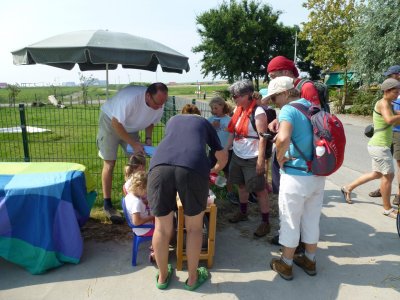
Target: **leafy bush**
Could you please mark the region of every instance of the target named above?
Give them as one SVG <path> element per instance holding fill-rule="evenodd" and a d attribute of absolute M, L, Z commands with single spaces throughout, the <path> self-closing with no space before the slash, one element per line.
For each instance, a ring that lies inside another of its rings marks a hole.
<path fill-rule="evenodd" d="M 353 95 L 352 96 L 352 100 L 353 106 L 347 110 L 350 113 L 360 115 L 371 115 L 376 102 L 380 99 L 381 94 L 380 92 L 378 93 L 374 91 L 362 89 L 360 89 Z"/>

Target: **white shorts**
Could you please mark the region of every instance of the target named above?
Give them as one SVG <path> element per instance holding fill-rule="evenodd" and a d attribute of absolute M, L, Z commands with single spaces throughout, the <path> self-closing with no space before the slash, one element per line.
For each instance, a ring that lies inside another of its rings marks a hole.
<path fill-rule="evenodd" d="M 378 172 L 384 175 L 390 174 L 394 174 L 395 170 L 394 164 L 393 161 L 393 157 L 389 147 L 375 146 L 368 146 L 368 152 L 372 159 L 372 171 Z"/>
<path fill-rule="evenodd" d="M 319 223 L 323 201 L 325 181 L 325 177 L 321 176 L 298 176 L 285 174 L 281 174 L 279 194 L 279 211 L 280 219 L 279 242 L 282 245 L 290 248 L 294 248 L 298 246 L 300 235 L 302 242 L 309 244 L 316 244 L 319 239 Z"/>

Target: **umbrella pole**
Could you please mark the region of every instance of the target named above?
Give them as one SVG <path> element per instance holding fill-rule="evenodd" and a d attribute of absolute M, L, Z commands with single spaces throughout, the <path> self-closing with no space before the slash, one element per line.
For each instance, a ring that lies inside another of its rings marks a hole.
<path fill-rule="evenodd" d="M 108 100 L 109 96 L 108 83 L 109 85 L 108 72 L 108 65 L 106 62 L 106 100 Z"/>

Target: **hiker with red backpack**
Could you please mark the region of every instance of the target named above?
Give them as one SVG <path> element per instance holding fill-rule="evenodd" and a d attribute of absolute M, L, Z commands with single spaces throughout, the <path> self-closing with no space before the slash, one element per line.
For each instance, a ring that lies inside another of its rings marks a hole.
<path fill-rule="evenodd" d="M 286 76 L 292 78 L 294 83 L 294 87 L 299 91 L 300 97 L 308 101 L 315 106 L 319 106 L 324 110 L 329 112 L 329 107 L 328 90 L 326 85 L 306 79 L 299 78 L 299 73 L 294 62 L 291 60 L 283 56 L 276 56 L 268 62 L 267 70 L 270 80 L 282 76 Z M 272 169 L 272 183 L 273 191 L 276 195 L 279 191 L 280 181 L 279 165 L 273 154 Z M 277 133 L 279 124 L 277 119 L 269 124 L 269 128 L 273 131 Z M 279 245 L 279 235 L 275 235 L 271 240 L 271 244 Z M 304 251 L 300 245 L 298 252 Z"/>
<path fill-rule="evenodd" d="M 274 79 L 269 82 L 267 99 L 278 106 L 281 110 L 278 118 L 279 122 L 279 131 L 276 138 L 277 160 L 280 166 L 281 180 L 279 191 L 279 203 L 280 229 L 279 242 L 283 247 L 281 257 L 272 259 L 270 265 L 281 277 L 287 280 L 293 279 L 292 265 L 294 263 L 304 270 L 310 276 L 316 275 L 316 262 L 315 258 L 319 236 L 319 224 L 324 195 L 325 177 L 338 169 L 343 162 L 345 139 L 343 126 L 337 118 L 323 111 L 319 107 L 313 106 L 305 99 L 299 97 L 299 92 L 294 86 L 293 78 L 286 76 L 281 76 Z M 301 239 L 305 246 L 305 253 L 294 254 L 299 243 L 300 233 Z"/>

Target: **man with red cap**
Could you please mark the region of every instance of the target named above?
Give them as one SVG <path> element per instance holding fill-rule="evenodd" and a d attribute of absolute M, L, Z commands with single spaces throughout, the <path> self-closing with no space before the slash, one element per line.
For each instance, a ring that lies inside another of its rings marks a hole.
<path fill-rule="evenodd" d="M 299 84 L 301 80 L 299 77 L 299 73 L 293 61 L 283 56 L 275 56 L 269 63 L 267 67 L 267 71 L 271 80 L 277 77 L 283 76 L 287 76 L 295 79 L 294 83 L 295 87 Z M 303 84 L 300 91 L 301 97 L 311 102 L 312 105 L 320 106 L 320 101 L 317 90 L 312 82 L 308 81 Z"/>

